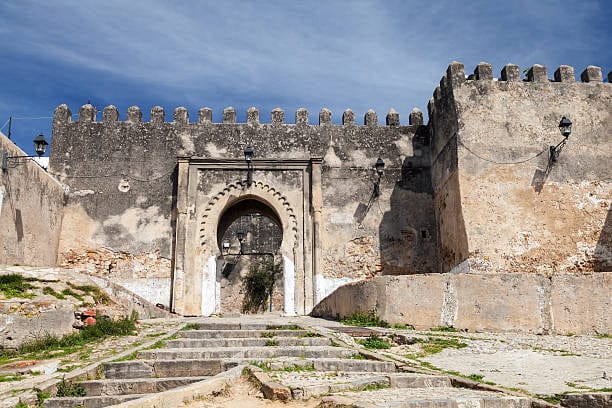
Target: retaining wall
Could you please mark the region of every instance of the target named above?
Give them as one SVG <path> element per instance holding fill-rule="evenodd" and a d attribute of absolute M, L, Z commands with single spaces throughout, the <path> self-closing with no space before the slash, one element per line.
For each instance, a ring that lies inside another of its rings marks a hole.
<path fill-rule="evenodd" d="M 319 317 L 341 318 L 360 312 L 365 313 L 373 311 L 383 320 L 392 324 L 411 324 L 417 329 L 426 329 L 442 326 L 451 326 L 459 330 L 480 331 L 507 331 L 549 334 L 564 334 L 609 333 L 612 328 L 610 289 L 612 285 L 612 272 L 588 274 L 558 274 L 551 276 L 529 273 L 497 274 L 481 274 L 457 273 L 392 276 L 384 276 L 342 286 L 318 304 L 310 315 Z"/>

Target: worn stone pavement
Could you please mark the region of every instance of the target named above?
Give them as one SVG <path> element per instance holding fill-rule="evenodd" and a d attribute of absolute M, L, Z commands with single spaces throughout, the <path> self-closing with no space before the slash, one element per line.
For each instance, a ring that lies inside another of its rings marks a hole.
<path fill-rule="evenodd" d="M 600 390 L 610 391 L 612 387 L 612 339 L 606 336 L 552 336 L 505 333 L 474 333 L 402 330 L 379 328 L 369 328 L 384 337 L 394 338 L 398 343 L 413 343 L 398 345 L 389 350 L 375 352 L 393 360 L 403 362 L 418 371 L 427 371 L 431 373 L 455 372 L 465 376 L 476 374 L 483 376 L 482 380 L 507 389 L 545 396 L 565 392 L 579 393 Z M 140 349 L 162 338 L 159 334 L 175 332 L 180 325 L 191 322 L 218 323 L 259 323 L 273 325 L 293 324 L 310 327 L 322 332 L 333 333 L 340 340 L 359 348 L 351 336 L 337 332 L 344 326 L 337 322 L 308 317 L 284 317 L 272 315 L 251 316 L 144 320 L 139 323 L 143 329 L 135 336 L 113 339 L 101 344 L 93 345 L 86 359 L 64 357 L 60 360 L 38 362 L 39 373 L 35 375 L 24 374 L 24 380 L 0 383 L 0 407 L 13 408 L 22 394 L 34 387 L 40 387 L 52 380 L 78 374 L 79 370 L 87 370 L 104 360 L 109 361 L 131 353 L 136 345 Z M 420 356 L 420 343 L 414 339 L 426 339 L 430 337 L 455 340 L 468 346 L 461 348 L 445 348 L 438 353 Z M 287 381 L 317 381 L 316 376 L 300 378 L 297 373 Z M 3 373 L 10 373 L 12 369 L 0 368 Z"/>

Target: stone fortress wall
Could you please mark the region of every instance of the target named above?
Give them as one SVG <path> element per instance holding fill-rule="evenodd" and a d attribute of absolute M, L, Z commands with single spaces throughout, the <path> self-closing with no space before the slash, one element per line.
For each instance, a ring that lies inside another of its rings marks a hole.
<path fill-rule="evenodd" d="M 522 80 L 519 67 L 507 64 L 497 80 L 490 64 L 480 63 L 468 77 L 461 63 L 451 63 L 428 105 L 429 123 L 424 125 L 421 111 L 412 110 L 407 125 L 400 123 L 399 114 L 392 109 L 381 126 L 376 113 L 368 110 L 361 125 L 351 110 L 344 111 L 341 125 L 333 124 L 330 110 L 321 109 L 317 125 L 311 125 L 307 110 L 297 110 L 294 123 L 285 123 L 285 113 L 279 109 L 271 111 L 271 123 L 260 123 L 257 108 L 248 109 L 246 123 L 236 123 L 236 110 L 227 107 L 218 124 L 209 108 L 199 109 L 197 121 L 191 122 L 186 108 L 176 108 L 169 123 L 162 107 L 152 107 L 149 122 L 143 122 L 140 108 L 130 107 L 123 122 L 114 106 L 105 107 L 99 122 L 93 105 L 82 106 L 75 122 L 68 106 L 61 105 L 55 111 L 49 172 L 68 187 L 58 258 L 62 265 L 79 267 L 114 280 L 155 303 L 169 304 L 171 297 L 182 298 L 176 312 L 199 315 L 205 308 L 201 289 L 206 286 L 206 257 L 219 255 L 215 220 L 225 211 L 214 204 L 261 195 L 279 200 L 275 207 L 286 213 L 294 247 L 285 250 L 295 264 L 295 311 L 305 314 L 341 284 L 367 279 L 351 288 L 372 286 L 385 275 L 408 275 L 397 279 L 424 279 L 438 273 L 480 274 L 537 273 L 545 279 L 555 274 L 571 274 L 581 282 L 593 274 L 611 271 L 610 180 L 612 86 L 602 80 L 601 68 L 589 66 L 581 75 L 582 82 L 576 82 L 572 67 L 561 66 L 550 80 L 545 67 L 533 65 Z M 573 131 L 557 161 L 549 165 L 548 148 L 563 139 L 556 125 L 564 114 L 573 121 Z M 347 291 L 339 290 L 316 308 L 324 315 L 346 314 L 338 309 Z M 255 149 L 253 187 L 247 187 L 243 151 L 247 145 Z M 373 167 L 379 156 L 386 164 L 378 198 L 373 195 L 376 174 Z M 455 305 L 452 284 L 439 284 L 442 298 Z M 397 298 L 380 298 L 385 291 L 378 290 L 377 304 L 399 305 Z M 446 311 L 431 324 L 454 322 Z M 550 294 L 551 285 L 537 283 L 532 289 Z M 541 307 L 548 295 L 538 297 L 538 313 L 548 313 Z M 488 289 L 474 285 L 472 296 Z"/>
<path fill-rule="evenodd" d="M 346 285 L 318 304 L 312 314 L 319 316 L 342 317 L 357 312 L 375 311 L 383 319 L 392 323 L 408 323 L 420 328 L 447 326 L 472 330 L 517 330 L 538 333 L 609 333 L 612 327 L 610 294 L 612 273 L 612 223 L 610 215 L 612 170 L 609 164 L 612 153 L 612 73 L 608 74 L 608 83 L 603 83 L 601 68 L 590 66 L 580 75 L 582 82 L 576 82 L 573 67 L 560 66 L 550 80 L 545 67 L 536 64 L 528 70 L 526 79 L 522 81 L 518 65 L 504 66 L 499 79 L 494 78 L 491 64 L 480 63 L 468 77 L 461 63 L 451 63 L 428 105 L 431 141 L 431 166 L 435 214 L 438 231 L 438 274 L 386 277 Z M 563 140 L 557 125 L 562 116 L 568 116 L 573 123 L 572 133 L 555 163 L 549 162 L 549 147 Z"/>
<path fill-rule="evenodd" d="M 187 157 L 210 162 L 243 161 L 243 149 L 249 144 L 255 151 L 254 183 L 270 186 L 285 196 L 297 216 L 297 232 L 304 242 L 313 242 L 312 220 L 316 205 L 320 216 L 319 268 L 308 288 L 301 288 L 297 303 L 310 302 L 308 292 L 321 299 L 340 284 L 385 273 L 390 274 L 434 272 L 436 247 L 433 202 L 429 172 L 429 137 L 420 110 L 411 111 L 408 125 L 400 125 L 398 112 L 390 111 L 386 118 L 387 125 L 379 126 L 376 112 L 367 111 L 362 125 L 356 124 L 353 111 L 344 111 L 341 125 L 332 124 L 330 110 L 321 109 L 318 126 L 309 125 L 309 113 L 302 109 L 296 112 L 295 124 L 285 124 L 283 111 L 274 109 L 271 124 L 261 124 L 257 109 L 249 109 L 247 123 L 235 123 L 236 113 L 232 108 L 224 109 L 222 123 L 213 123 L 210 109 L 200 109 L 197 123 L 190 123 L 186 108 L 175 108 L 173 122 L 164 122 L 165 113 L 161 107 L 152 108 L 149 122 L 142 122 L 142 112 L 136 107 L 129 108 L 125 121 L 119 121 L 117 109 L 111 106 L 104 109 L 101 121 L 95 121 L 96 111 L 91 105 L 82 106 L 74 123 L 68 106 L 62 105 L 55 112 L 50 172 L 70 187 L 60 250 L 60 263 L 75 266 L 90 262 L 89 268 L 99 274 L 115 276 L 143 296 L 151 296 L 145 288 L 154 285 L 163 286 L 166 295 L 170 289 L 172 248 L 176 224 L 177 188 L 177 157 Z M 200 172 L 196 192 L 190 195 L 191 205 L 204 206 L 232 183 L 243 182 L 247 172 L 239 168 L 223 169 L 214 167 Z M 265 168 L 270 164 L 258 164 L 257 160 L 273 161 L 278 166 L 294 161 L 308 161 L 314 159 L 320 163 L 320 203 L 315 202 L 310 180 L 311 163 L 303 170 Z M 380 185 L 380 197 L 372 199 L 376 177 L 374 165 L 379 157 L 385 161 L 385 172 Z M 305 248 L 300 260 L 304 270 L 312 269 L 313 250 Z M 202 248 L 192 247 L 193 251 L 214 251 L 215 242 L 207 242 Z M 154 300 L 168 304 L 159 290 Z M 197 233 L 191 235 L 191 242 L 198 240 Z M 307 311 L 313 305 L 297 308 Z M 192 207 L 190 219 L 196 216 Z"/>
<path fill-rule="evenodd" d="M 40 266 L 55 265 L 58 254 L 58 246 L 62 224 L 64 197 L 64 188 L 58 181 L 51 177 L 36 163 L 28 158 L 12 158 L 7 160 L 7 170 L 0 170 L 0 265 L 27 265 Z M 2 133 L 0 133 L 0 154 L 5 153 L 10 157 L 26 156 L 25 152 L 18 147 Z"/>

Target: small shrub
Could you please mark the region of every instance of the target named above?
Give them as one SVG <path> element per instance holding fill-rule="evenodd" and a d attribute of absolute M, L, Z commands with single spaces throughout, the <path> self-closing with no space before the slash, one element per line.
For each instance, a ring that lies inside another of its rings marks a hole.
<path fill-rule="evenodd" d="M 29 408 L 29 407 L 26 403 L 19 401 L 21 402 L 19 402 L 13 407 L 16 408 Z"/>
<path fill-rule="evenodd" d="M 37 388 L 32 389 L 36 392 L 37 402 L 37 406 L 42 406 L 43 403 L 46 399 L 51 398 L 51 394 L 47 392 L 43 392 L 42 390 L 38 388 Z"/>
<path fill-rule="evenodd" d="M 372 349 L 387 349 L 391 348 L 391 344 L 387 341 L 375 335 L 373 335 L 364 340 L 357 340 L 357 342 L 367 348 Z"/>
<path fill-rule="evenodd" d="M 477 374 L 471 374 L 466 377 L 467 378 L 474 381 L 480 382 L 483 380 L 484 376 L 485 375 Z"/>
<path fill-rule="evenodd" d="M 273 332 L 264 332 L 260 334 L 260 337 L 265 338 L 271 338 L 275 337 L 275 333 Z"/>
<path fill-rule="evenodd" d="M 342 324 L 365 327 L 388 327 L 389 325 L 378 317 L 375 311 L 371 311 L 367 313 L 358 312 L 346 318 L 341 320 Z"/>
<path fill-rule="evenodd" d="M 267 309 L 269 299 L 271 299 L 275 283 L 282 272 L 282 264 L 267 261 L 253 263 L 243 281 L 243 287 L 245 295 L 242 307 L 243 313 L 256 313 Z"/>
<path fill-rule="evenodd" d="M 84 390 L 83 386 L 77 383 L 66 382 L 63 377 L 62 380 L 58 383 L 56 397 L 82 397 L 86 395 L 85 388 Z"/>
<path fill-rule="evenodd" d="M 201 326 L 199 324 L 195 323 L 187 323 L 182 329 L 181 327 L 181 331 L 198 330 L 199 330 Z"/>
<path fill-rule="evenodd" d="M 277 340 L 269 339 L 265 341 L 265 346 L 278 346 L 279 344 L 279 342 Z"/>

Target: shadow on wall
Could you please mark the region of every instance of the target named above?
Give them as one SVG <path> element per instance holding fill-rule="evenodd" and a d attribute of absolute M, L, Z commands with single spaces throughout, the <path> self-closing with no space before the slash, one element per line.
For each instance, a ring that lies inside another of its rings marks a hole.
<path fill-rule="evenodd" d="M 400 175 L 390 173 L 383 177 L 396 179 L 390 198 L 390 210 L 385 212 L 379 226 L 380 251 L 383 275 L 396 275 L 435 272 L 437 263 L 435 254 L 436 240 L 433 192 L 431 180 L 431 168 L 429 162 L 429 134 L 426 126 L 419 126 L 412 141 L 413 155 L 405 158 L 403 162 Z"/>
<path fill-rule="evenodd" d="M 612 271 L 612 225 L 611 208 L 609 206 L 605 222 L 595 249 L 594 270 L 596 272 L 607 272 Z"/>

